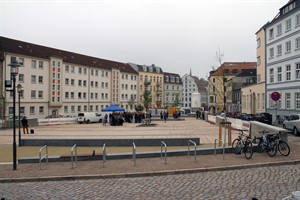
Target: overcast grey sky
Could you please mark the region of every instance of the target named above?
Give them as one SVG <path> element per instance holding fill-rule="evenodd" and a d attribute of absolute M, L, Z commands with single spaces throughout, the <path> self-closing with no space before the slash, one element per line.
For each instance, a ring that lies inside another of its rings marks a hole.
<path fill-rule="evenodd" d="M 32 1 L 0 0 L 0 32 L 1 36 L 87 55 L 115 61 L 149 65 L 154 64 L 161 67 L 164 71 L 176 73 L 183 75 L 192 70 L 193 75 L 205 78 L 214 65 L 219 65 L 215 57 L 218 47 L 224 54 L 223 62 L 256 62 L 256 31 L 277 14 L 280 8 L 286 4 L 289 0 L 105 0 L 92 0 L 82 1 L 70 0 Z"/>

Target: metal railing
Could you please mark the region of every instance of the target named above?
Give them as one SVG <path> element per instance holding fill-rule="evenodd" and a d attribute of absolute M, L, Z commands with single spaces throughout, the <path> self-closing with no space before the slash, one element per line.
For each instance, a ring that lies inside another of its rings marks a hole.
<path fill-rule="evenodd" d="M 165 149 L 165 157 L 164 155 L 165 159 L 165 165 L 167 162 L 167 146 L 165 142 L 161 141 L 161 159 L 163 156 L 163 145 Z"/>
<path fill-rule="evenodd" d="M 196 163 L 197 146 L 196 143 L 194 141 L 190 140 L 188 142 L 188 158 L 190 155 L 190 143 L 192 143 L 193 144 L 195 149 L 194 152 L 194 158 Z"/>
<path fill-rule="evenodd" d="M 74 156 L 75 158 L 75 165 L 77 162 L 77 148 L 76 143 L 71 149 L 71 168 L 74 168 Z"/>
<path fill-rule="evenodd" d="M 136 166 L 136 146 L 134 142 L 133 143 L 132 151 L 133 157 L 132 158 L 134 162 L 134 166 Z"/>
<path fill-rule="evenodd" d="M 223 144 L 223 161 L 225 159 L 224 155 L 225 157 L 225 144 L 222 140 L 216 139 L 215 138 L 214 147 L 214 155 L 216 155 L 216 148 L 217 144 L 216 146 L 217 141 L 220 142 L 224 143 Z"/>
<path fill-rule="evenodd" d="M 42 160 L 46 158 L 46 162 L 48 165 L 48 146 L 46 145 L 42 147 L 39 149 L 39 161 L 40 171 L 42 168 L 41 163 L 42 165 Z M 42 150 L 45 149 L 46 149 L 46 153 L 43 157 L 42 154 Z"/>
<path fill-rule="evenodd" d="M 103 160 L 102 158 L 103 163 L 103 167 L 105 167 L 106 157 L 106 145 L 104 142 L 103 146 L 102 151 Z"/>

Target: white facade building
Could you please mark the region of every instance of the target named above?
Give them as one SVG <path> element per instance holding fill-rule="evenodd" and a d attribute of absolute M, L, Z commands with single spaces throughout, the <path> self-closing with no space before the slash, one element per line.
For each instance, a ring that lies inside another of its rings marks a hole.
<path fill-rule="evenodd" d="M 290 2 L 281 8 L 279 13 L 274 20 L 267 24 L 265 28 L 266 36 L 266 111 L 273 115 L 273 121 L 276 119 L 275 116 L 283 115 L 288 116 L 293 113 L 300 111 L 300 0 L 288 1 Z M 281 97 L 277 104 L 271 99 L 271 94 L 274 92 L 280 92 Z"/>
<path fill-rule="evenodd" d="M 10 80 L 10 68 L 8 65 L 14 60 L 19 61 L 22 65 L 16 78 L 16 85 L 21 84 L 25 90 L 21 94 L 21 103 L 20 110 L 21 116 L 25 115 L 29 118 L 44 118 L 48 116 L 71 115 L 76 115 L 80 112 L 101 112 L 102 109 L 113 103 L 125 108 L 127 111 L 133 111 L 129 105 L 129 98 L 137 98 L 137 85 L 138 73 L 129 66 L 128 64 L 105 60 L 42 46 L 2 37 L 0 37 L 1 50 L 0 53 L 0 74 L 1 78 L 0 91 L 0 112 L 1 118 L 8 118 L 12 116 L 13 112 L 13 97 L 12 92 L 7 92 L 4 86 L 5 80 Z M 19 93 L 16 93 L 17 98 Z"/>

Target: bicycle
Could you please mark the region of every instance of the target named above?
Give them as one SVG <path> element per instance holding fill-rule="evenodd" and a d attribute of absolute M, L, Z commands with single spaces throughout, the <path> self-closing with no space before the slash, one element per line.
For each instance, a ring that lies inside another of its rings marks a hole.
<path fill-rule="evenodd" d="M 279 148 L 281 150 L 279 150 L 281 154 L 286 156 L 290 154 L 289 153 L 290 150 L 288 146 L 285 142 L 281 140 L 278 134 L 266 134 L 270 132 L 266 130 L 261 130 L 259 133 L 263 135 L 259 137 L 254 137 L 254 139 L 252 141 L 254 147 L 257 147 L 256 150 L 261 153 L 265 151 L 267 152 L 270 157 L 274 157 L 277 152 Z M 286 149 L 289 152 L 287 153 L 282 152 Z"/>
<path fill-rule="evenodd" d="M 238 139 L 237 137 L 232 143 L 232 148 L 234 148 L 234 152 L 237 154 L 241 154 L 243 152 L 246 159 L 250 159 L 252 157 L 253 153 L 253 148 L 251 138 L 249 136 L 245 135 L 244 131 L 248 131 L 246 130 L 238 129 L 239 133 Z"/>

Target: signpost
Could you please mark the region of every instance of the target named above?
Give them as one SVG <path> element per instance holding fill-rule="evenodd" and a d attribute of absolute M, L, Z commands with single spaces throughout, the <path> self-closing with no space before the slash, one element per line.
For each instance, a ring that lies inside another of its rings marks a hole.
<path fill-rule="evenodd" d="M 279 101 L 281 97 L 280 93 L 278 92 L 272 92 L 271 94 L 271 98 L 275 103 L 275 125 L 277 121 L 277 101 Z"/>

